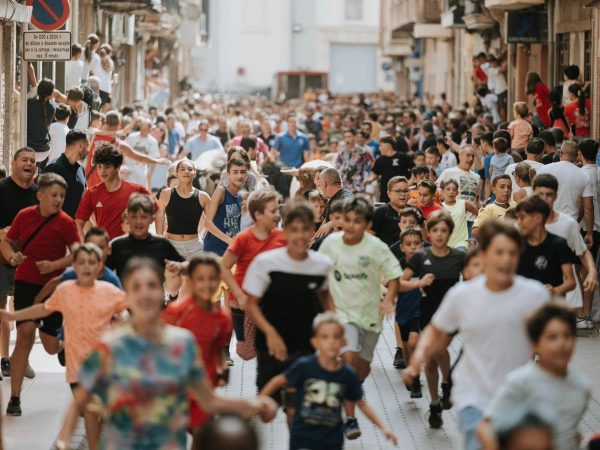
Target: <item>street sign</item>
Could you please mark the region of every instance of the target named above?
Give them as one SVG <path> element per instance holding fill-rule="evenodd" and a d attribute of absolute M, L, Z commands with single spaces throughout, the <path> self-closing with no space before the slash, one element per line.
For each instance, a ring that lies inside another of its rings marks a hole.
<path fill-rule="evenodd" d="M 70 9 L 70 5 L 69 0 L 27 0 L 27 6 L 33 6 L 31 22 L 38 29 L 46 31 L 53 31 L 58 29 L 66 22 L 69 17 Z"/>
<path fill-rule="evenodd" d="M 71 33 L 67 31 L 51 32 L 24 31 L 23 48 L 23 56 L 25 61 L 67 61 L 71 59 Z"/>

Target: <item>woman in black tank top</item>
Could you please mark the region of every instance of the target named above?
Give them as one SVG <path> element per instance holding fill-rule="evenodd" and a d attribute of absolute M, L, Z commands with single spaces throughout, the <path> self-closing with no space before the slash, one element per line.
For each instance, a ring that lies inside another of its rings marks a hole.
<path fill-rule="evenodd" d="M 203 246 L 199 236 L 199 231 L 204 220 L 204 212 L 210 202 L 208 194 L 193 187 L 192 182 L 195 176 L 196 169 L 192 161 L 184 159 L 177 163 L 175 173 L 178 180 L 178 186 L 164 189 L 161 193 L 159 199 L 159 211 L 156 218 L 156 233 L 167 237 L 180 254 L 188 260 L 202 252 Z"/>

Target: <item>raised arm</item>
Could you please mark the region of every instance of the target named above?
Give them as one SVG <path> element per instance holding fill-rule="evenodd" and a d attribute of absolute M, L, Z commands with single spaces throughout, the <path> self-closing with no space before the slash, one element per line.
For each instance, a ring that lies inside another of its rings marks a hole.
<path fill-rule="evenodd" d="M 123 155 L 128 157 L 139 162 L 149 164 L 160 164 L 167 165 L 171 163 L 167 158 L 161 158 L 157 159 L 139 152 L 133 149 L 130 145 L 125 142 L 121 142 L 118 148 L 122 151 Z"/>

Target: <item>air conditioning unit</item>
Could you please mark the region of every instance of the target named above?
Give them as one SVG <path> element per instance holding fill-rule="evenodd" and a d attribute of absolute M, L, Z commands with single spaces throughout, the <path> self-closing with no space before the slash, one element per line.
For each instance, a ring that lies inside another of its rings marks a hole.
<path fill-rule="evenodd" d="M 135 45 L 135 15 L 117 14 L 112 17 L 111 32 L 112 37 L 111 42 L 115 44 L 124 45 Z"/>

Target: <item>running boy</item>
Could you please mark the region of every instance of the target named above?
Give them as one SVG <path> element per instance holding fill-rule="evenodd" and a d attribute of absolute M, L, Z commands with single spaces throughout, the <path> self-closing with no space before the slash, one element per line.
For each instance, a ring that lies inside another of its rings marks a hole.
<path fill-rule="evenodd" d="M 517 407 L 530 407 L 540 409 L 554 425 L 554 449 L 559 450 L 568 450 L 579 448 L 579 440 L 578 425 L 586 409 L 591 397 L 591 385 L 575 368 L 568 366 L 575 348 L 576 336 L 576 315 L 566 304 L 552 303 L 543 306 L 534 312 L 526 321 L 527 333 L 537 358 L 537 362 L 531 361 L 508 374 L 505 381 L 496 392 L 485 414 L 486 418 L 480 422 L 477 433 L 485 448 L 493 448 L 495 439 L 491 430 L 491 423 L 500 420 L 510 411 Z"/>
<path fill-rule="evenodd" d="M 444 201 L 442 205 L 450 214 L 454 223 L 454 228 L 447 246 L 454 248 L 462 248 L 466 250 L 468 247 L 468 241 L 467 212 L 477 216 L 479 210 L 470 202 L 457 198 L 459 191 L 459 182 L 452 178 L 441 182 L 440 186 L 443 194 Z"/>
<path fill-rule="evenodd" d="M 433 181 L 429 180 L 425 180 L 420 183 L 418 189 L 419 194 L 418 207 L 421 212 L 422 212 L 425 219 L 433 212 L 442 209 L 441 205 L 435 201 L 435 195 L 437 191 L 437 186 Z"/>
<path fill-rule="evenodd" d="M 287 241 L 287 247 L 274 249 L 260 254 L 250 264 L 242 287 L 249 297 L 246 309 L 250 319 L 256 324 L 257 376 L 256 382 L 259 390 L 263 389 L 270 379 L 281 373 L 299 357 L 313 353 L 310 341 L 312 334 L 312 322 L 317 314 L 324 309 L 332 309 L 327 303 L 328 295 L 327 277 L 332 265 L 330 259 L 320 253 L 307 249 L 314 231 L 314 213 L 309 203 L 291 201 L 286 206 L 283 214 L 284 224 L 284 234 Z"/>
<path fill-rule="evenodd" d="M 374 213 L 372 230 L 378 238 L 384 241 L 387 245 L 391 245 L 398 240 L 398 232 L 399 212 L 407 206 L 409 190 L 408 180 L 402 176 L 395 176 L 388 181 L 387 188 L 387 194 L 390 202 L 376 208 Z"/>
<path fill-rule="evenodd" d="M 344 336 L 344 326 L 333 312 L 326 312 L 315 317 L 313 324 L 313 336 L 310 342 L 318 354 L 300 358 L 283 373 L 273 378 L 260 393 L 264 395 L 272 395 L 285 387 L 294 389 L 296 393 L 295 411 L 290 432 L 290 450 L 310 449 L 315 450 L 341 450 L 343 446 L 343 430 L 341 412 L 342 405 L 346 402 L 357 404 L 362 411 L 393 445 L 397 444 L 396 437 L 381 421 L 362 397 L 361 381 L 353 370 L 339 358 L 339 354 L 346 343 Z"/>
<path fill-rule="evenodd" d="M 1 252 L 11 266 L 16 267 L 14 290 L 14 306 L 16 311 L 32 306 L 37 295 L 47 282 L 71 264 L 72 256 L 66 254 L 69 247 L 80 239 L 74 220 L 62 210 L 67 184 L 63 178 L 53 173 L 44 173 L 39 177 L 37 196 L 39 204 L 22 209 L 14 219 L 5 238 L 0 244 Z M 7 407 L 7 414 L 21 416 L 20 395 L 23 378 L 29 355 L 35 339 L 36 323 L 31 320 L 17 322 L 17 339 L 11 360 L 11 398 Z M 40 330 L 40 339 L 45 339 L 48 335 L 54 337 L 60 325 L 60 314 L 48 316 Z M 20 242 L 20 249 L 16 252 L 14 245 Z"/>
<path fill-rule="evenodd" d="M 516 202 L 511 200 L 512 190 L 512 182 L 508 174 L 502 174 L 493 178 L 492 183 L 492 191 L 495 197 L 494 202 L 490 203 L 480 210 L 473 225 L 472 233 L 474 237 L 477 237 L 478 229 L 487 221 L 493 218 L 502 219 L 505 215 L 507 210 L 516 206 Z"/>
<path fill-rule="evenodd" d="M 181 301 L 171 303 L 163 314 L 163 318 L 166 323 L 184 328 L 192 332 L 198 345 L 208 377 L 212 386 L 216 387 L 226 383 L 228 379 L 228 366 L 225 361 L 223 349 L 230 341 L 232 330 L 230 318 L 211 301 L 215 294 L 219 291 L 221 270 L 218 258 L 208 253 L 204 255 L 195 257 L 190 260 L 187 270 L 191 286 L 191 296 Z M 196 401 L 190 399 L 190 427 L 194 438 L 193 448 L 197 448 L 199 436 L 203 427 L 211 417 L 199 407 Z"/>
<path fill-rule="evenodd" d="M 332 226 L 332 232 L 342 231 L 343 227 L 344 219 L 344 200 L 337 200 L 332 203 L 330 210 L 330 219 Z M 310 248 L 313 250 L 318 251 L 322 243 L 327 237 L 329 235 L 325 235 L 312 243 Z"/>
<path fill-rule="evenodd" d="M 2 311 L 2 320 L 26 321 L 46 317 L 55 312 L 62 313 L 65 330 L 65 344 L 68 355 L 66 378 L 72 389 L 77 385 L 78 372 L 84 360 L 98 342 L 115 314 L 125 311 L 127 305 L 125 293 L 111 284 L 97 279 L 98 274 L 101 270 L 102 252 L 95 244 L 77 244 L 72 248 L 73 266 L 77 279 L 61 283 L 53 294 L 45 303 L 36 305 L 11 313 Z M 98 448 L 100 429 L 98 417 L 95 413 L 86 412 L 84 416 L 88 441 L 92 450 Z"/>
<path fill-rule="evenodd" d="M 248 178 L 249 164 L 242 159 L 234 158 L 227 162 L 227 169 L 228 183 L 226 187 L 222 185 L 218 187 L 213 194 L 206 215 L 205 227 L 208 231 L 205 237 L 204 244 L 204 250 L 215 253 L 220 256 L 223 256 L 228 246 L 232 241 L 233 237 L 240 231 L 240 227 L 242 211 L 242 196 L 240 192 Z"/>

